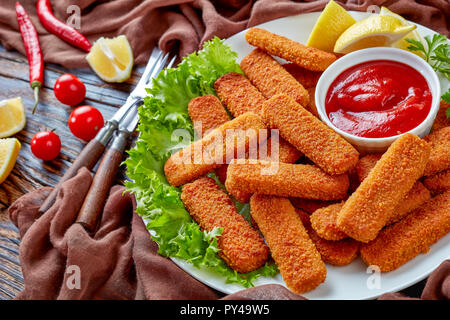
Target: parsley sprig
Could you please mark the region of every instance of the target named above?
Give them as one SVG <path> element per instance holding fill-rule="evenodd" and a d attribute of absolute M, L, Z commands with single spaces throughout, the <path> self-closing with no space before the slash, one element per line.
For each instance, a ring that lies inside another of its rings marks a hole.
<path fill-rule="evenodd" d="M 424 58 L 436 72 L 440 73 L 450 81 L 450 45 L 445 35 L 435 34 L 432 37 L 428 35 L 424 37 L 426 45 L 420 41 L 413 39 L 408 38 L 406 41 L 411 44 L 408 48 L 411 52 L 412 51 L 420 52 Z M 447 103 L 450 103 L 450 88 L 447 92 L 442 95 L 442 99 Z M 450 119 L 450 107 L 446 111 L 446 117 Z"/>

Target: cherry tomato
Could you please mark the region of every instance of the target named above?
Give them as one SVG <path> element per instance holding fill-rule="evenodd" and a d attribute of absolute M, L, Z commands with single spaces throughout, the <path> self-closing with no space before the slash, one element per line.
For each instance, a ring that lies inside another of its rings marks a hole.
<path fill-rule="evenodd" d="M 70 106 L 74 106 L 80 103 L 84 100 L 86 92 L 86 88 L 82 81 L 77 77 L 71 74 L 62 74 L 56 81 L 54 87 L 54 92 L 57 99 L 62 103 Z"/>
<path fill-rule="evenodd" d="M 60 139 L 58 135 L 51 131 L 43 131 L 36 133 L 33 137 L 31 141 L 31 150 L 34 155 L 38 158 L 45 161 L 52 160 L 56 158 L 59 154 L 61 149 L 61 143 Z"/>
<path fill-rule="evenodd" d="M 70 115 L 68 123 L 71 131 L 75 136 L 86 141 L 93 139 L 97 133 L 104 125 L 104 120 L 102 114 L 95 108 L 91 106 L 85 105 L 76 108 Z"/>

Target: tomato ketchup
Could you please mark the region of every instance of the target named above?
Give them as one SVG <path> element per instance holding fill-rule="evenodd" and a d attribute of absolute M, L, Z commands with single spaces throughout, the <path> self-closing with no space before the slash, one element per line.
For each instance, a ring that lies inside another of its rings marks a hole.
<path fill-rule="evenodd" d="M 417 70 L 403 63 L 387 60 L 376 60 L 359 64 L 345 70 L 333 81 L 328 90 L 325 102 L 325 110 L 331 122 L 338 128 L 353 135 L 370 138 L 380 138 L 394 136 L 408 131 L 416 127 L 425 120 L 431 108 L 432 98 L 431 92 L 426 80 Z"/>

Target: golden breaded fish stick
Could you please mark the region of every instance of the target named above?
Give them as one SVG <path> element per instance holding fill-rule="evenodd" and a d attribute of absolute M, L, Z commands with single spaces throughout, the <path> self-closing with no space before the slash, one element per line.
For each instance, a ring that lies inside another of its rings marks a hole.
<path fill-rule="evenodd" d="M 433 132 L 437 131 L 445 127 L 446 127 L 450 126 L 450 118 L 447 118 L 446 113 L 446 109 L 450 108 L 450 104 L 445 103 L 442 99 L 440 106 L 440 107 L 433 124 L 432 131 Z"/>
<path fill-rule="evenodd" d="M 232 72 L 224 75 L 217 79 L 214 84 L 214 87 L 220 99 L 229 111 L 235 117 L 247 112 L 253 112 L 260 115 L 262 109 L 262 105 L 266 99 L 250 81 L 244 75 Z"/>
<path fill-rule="evenodd" d="M 312 71 L 323 71 L 337 59 L 337 58 L 334 54 L 320 50 L 316 48 L 306 46 L 300 43 L 279 35 L 277 35 L 263 29 L 257 28 L 252 28 L 244 35 L 248 43 L 265 51 L 272 55 L 274 55 L 296 64 L 299 66 Z"/>
<path fill-rule="evenodd" d="M 426 203 L 399 222 L 388 227 L 381 231 L 377 238 L 361 247 L 361 256 L 364 262 L 368 265 L 377 265 L 382 272 L 388 272 L 398 268 L 421 253 L 425 253 L 429 251 L 429 247 L 449 232 L 450 232 L 450 190 L 439 195 Z"/>
<path fill-rule="evenodd" d="M 268 245 L 272 256 L 280 271 L 282 277 L 289 289 L 296 293 L 301 293 L 309 291 L 315 288 L 321 283 L 325 281 L 326 275 L 326 268 L 317 250 L 308 235 L 298 215 L 288 199 L 257 194 L 254 194 L 250 201 L 250 207 L 251 215 L 256 222 Z"/>
<path fill-rule="evenodd" d="M 359 182 L 361 182 L 368 176 L 370 172 L 375 166 L 377 162 L 381 159 L 382 155 L 382 154 L 378 153 L 376 154 L 371 154 L 361 157 L 356 165 L 355 170 L 358 176 L 359 180 Z"/>
<path fill-rule="evenodd" d="M 325 173 L 317 167 L 312 165 L 290 164 L 259 160 L 234 160 L 228 165 L 227 177 L 225 185 L 228 191 L 235 190 L 285 197 L 295 197 L 324 200 L 338 200 L 345 197 L 349 185 L 348 176 L 344 174 L 342 175 L 331 176 Z"/>
<path fill-rule="evenodd" d="M 290 200 L 293 206 L 297 209 L 299 209 L 308 213 L 309 214 L 311 214 L 318 209 L 325 207 L 326 207 L 335 203 L 337 203 L 335 201 L 331 201 L 315 200 L 311 199 L 295 198 L 291 198 L 288 200 Z"/>
<path fill-rule="evenodd" d="M 420 181 L 417 181 L 406 195 L 405 197 L 396 207 L 390 218 L 388 220 L 386 224 L 387 225 L 391 224 L 398 221 L 430 199 L 430 193 L 424 186 Z M 371 154 L 361 158 L 356 167 L 357 173 L 361 182 L 368 176 L 370 172 L 376 164 L 379 159 L 381 158 L 382 154 Z"/>
<path fill-rule="evenodd" d="M 175 186 L 179 186 L 195 179 L 227 163 L 227 158 L 231 158 L 236 154 L 237 150 L 247 150 L 249 145 L 258 142 L 258 130 L 266 128 L 264 123 L 261 117 L 253 113 L 247 113 L 227 122 L 201 139 L 196 141 L 187 147 L 173 154 L 165 163 L 164 170 L 167 179 L 170 184 Z M 247 136 L 243 137 L 244 130 Z"/>
<path fill-rule="evenodd" d="M 348 238 L 348 236 L 337 227 L 337 217 L 339 212 L 342 208 L 344 206 L 344 202 L 333 204 L 327 207 L 321 208 L 312 213 L 310 218 L 311 226 L 320 237 L 326 240 L 336 241 Z"/>
<path fill-rule="evenodd" d="M 220 102 L 218 98 L 212 95 L 206 95 L 194 98 L 189 102 L 188 107 L 188 113 L 191 119 L 194 124 L 194 128 L 197 134 L 203 137 L 207 131 L 215 129 L 219 127 L 225 123 L 230 120 L 230 118 L 225 109 Z"/>
<path fill-rule="evenodd" d="M 296 209 L 297 214 L 298 214 L 302 221 L 304 226 L 307 231 L 310 238 L 314 244 L 324 262 L 332 265 L 341 266 L 347 265 L 357 258 L 359 251 L 360 243 L 350 238 L 345 239 L 338 241 L 329 241 L 324 239 L 319 236 L 311 226 L 310 217 L 304 210 Z"/>
<path fill-rule="evenodd" d="M 302 105 L 308 105 L 310 98 L 307 90 L 293 77 L 272 57 L 259 49 L 253 51 L 242 60 L 240 64 L 241 68 L 252 83 L 267 99 L 277 94 L 283 93 L 293 98 L 294 100 Z"/>
<path fill-rule="evenodd" d="M 237 116 L 250 111 L 260 115 L 262 110 L 262 105 L 266 100 L 264 96 L 258 90 L 246 77 L 240 74 L 231 72 L 225 75 L 216 80 L 214 86 L 217 93 L 221 100 L 233 116 Z M 293 163 L 301 157 L 302 153 L 279 136 L 279 155 L 271 155 L 277 158 L 271 158 L 274 159 L 279 159 L 280 162 Z M 270 147 L 271 149 L 271 138 L 269 138 L 266 143 L 267 147 L 267 156 L 271 156 Z M 265 158 L 259 157 L 260 160 Z"/>
<path fill-rule="evenodd" d="M 269 250 L 261 237 L 238 212 L 228 195 L 217 185 L 213 179 L 206 177 L 202 177 L 191 183 L 185 185 L 182 190 L 181 199 L 192 217 L 199 224 L 201 228 L 211 232 L 216 227 L 223 228 L 222 234 L 218 239 L 219 254 L 233 270 L 244 273 L 252 271 L 262 266 L 267 261 Z"/>
<path fill-rule="evenodd" d="M 280 136 L 286 140 L 303 153 L 323 170 L 330 174 L 341 174 L 346 172 L 355 166 L 359 158 L 359 153 L 353 146 L 305 109 L 288 96 L 284 95 L 276 95 L 265 102 L 263 108 L 263 117 L 270 128 L 275 128 L 279 130 Z"/>
<path fill-rule="evenodd" d="M 336 204 L 333 204 L 326 207 L 320 208 L 313 212 L 311 216 L 311 220 L 312 226 L 319 236 L 327 240 L 337 241 L 349 237 L 337 227 L 337 217 L 344 204 L 344 202 Z M 387 221 L 385 225 L 389 225 L 403 219 L 408 214 L 419 207 L 431 198 L 430 193 L 421 182 L 417 181 L 411 189 L 395 208 L 392 214 Z"/>
<path fill-rule="evenodd" d="M 308 70 L 303 68 L 299 66 L 294 63 L 288 63 L 282 65 L 284 69 L 290 73 L 293 77 L 307 89 L 313 87 L 315 87 L 322 73 L 323 72 L 317 72 Z M 311 95 L 310 98 L 312 97 Z M 314 99 L 309 99 L 312 100 Z"/>
<path fill-rule="evenodd" d="M 450 169 L 438 173 L 434 175 L 426 177 L 423 182 L 426 188 L 434 195 L 436 195 L 444 192 L 448 190 L 450 190 Z"/>
<path fill-rule="evenodd" d="M 383 155 L 370 172 L 368 176 L 361 184 L 358 188 L 347 200 L 338 215 L 337 224 L 338 228 L 351 237 L 359 241 L 366 242 L 373 240 L 392 215 L 396 207 L 411 189 L 414 184 L 423 173 L 425 166 L 428 161 L 430 150 L 429 144 L 415 135 L 407 133 L 396 140 Z"/>
<path fill-rule="evenodd" d="M 431 144 L 431 151 L 429 159 L 425 169 L 424 174 L 426 176 L 432 175 L 438 172 L 450 169 L 450 127 L 445 127 L 436 131 L 425 137 L 423 139 Z"/>

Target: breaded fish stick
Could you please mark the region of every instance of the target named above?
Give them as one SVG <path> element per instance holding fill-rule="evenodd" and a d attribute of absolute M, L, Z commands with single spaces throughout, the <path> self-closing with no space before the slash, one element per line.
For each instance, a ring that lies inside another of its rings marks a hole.
<path fill-rule="evenodd" d="M 213 179 L 207 177 L 203 177 L 185 185 L 182 190 L 181 199 L 192 217 L 199 224 L 201 228 L 211 232 L 216 227 L 223 228 L 222 234 L 218 239 L 219 254 L 233 270 L 244 273 L 252 271 L 262 266 L 267 261 L 269 250 L 263 240 L 257 231 L 253 229 L 245 219 L 238 213 L 236 208 L 226 193 L 217 185 Z"/>
<path fill-rule="evenodd" d="M 197 134 L 202 137 L 204 136 L 206 132 L 215 129 L 219 127 L 225 123 L 230 120 L 230 118 L 225 109 L 220 102 L 218 98 L 212 95 L 205 95 L 198 97 L 194 98 L 189 102 L 188 107 L 188 113 L 191 119 L 194 124 L 194 128 Z"/>
<path fill-rule="evenodd" d="M 423 182 L 426 188 L 434 195 L 436 195 L 444 192 L 448 190 L 450 190 L 450 169 L 438 173 L 434 175 L 426 177 Z"/>
<path fill-rule="evenodd" d="M 316 248 L 320 254 L 323 261 L 329 264 L 338 266 L 342 266 L 350 264 L 353 260 L 357 258 L 359 250 L 360 243 L 352 239 L 348 238 L 343 240 L 337 241 L 329 241 L 324 239 L 319 236 L 311 226 L 310 217 L 306 212 L 296 208 L 297 215 L 298 214 L 302 221 L 304 226 L 307 231 L 310 238 L 314 244 Z"/>
<path fill-rule="evenodd" d="M 299 209 L 308 213 L 309 214 L 311 214 L 318 209 L 325 207 L 326 207 L 335 203 L 337 202 L 333 201 L 313 200 L 312 199 L 292 198 L 288 199 L 296 209 Z"/>
<path fill-rule="evenodd" d="M 431 144 L 431 151 L 429 161 L 426 166 L 424 173 L 425 177 L 426 176 L 432 175 L 438 172 L 450 169 L 450 127 L 445 127 L 438 130 L 425 137 L 423 139 Z"/>
<path fill-rule="evenodd" d="M 285 197 L 295 197 L 324 200 L 337 200 L 345 198 L 349 183 L 347 175 L 341 175 L 331 176 L 325 173 L 316 166 L 297 164 L 289 164 L 259 160 L 234 160 L 228 165 L 227 177 L 225 185 L 228 191 L 235 190 Z"/>
<path fill-rule="evenodd" d="M 343 208 L 338 214 L 337 225 L 339 229 L 351 237 L 359 241 L 366 242 L 373 240 L 392 215 L 396 207 L 409 191 L 417 180 L 422 175 L 430 153 L 430 145 L 415 135 L 407 133 L 396 140 L 383 155 L 382 157 L 376 164 L 367 177 L 345 203 Z"/>
<path fill-rule="evenodd" d="M 381 159 L 382 155 L 382 154 L 378 153 L 376 154 L 371 154 L 361 157 L 356 165 L 355 170 L 358 176 L 359 180 L 359 182 L 361 182 L 368 176 L 370 172 L 375 166 L 377 162 Z"/>
<path fill-rule="evenodd" d="M 283 93 L 293 98 L 297 102 L 302 105 L 307 105 L 310 100 L 307 90 L 293 77 L 272 57 L 259 49 L 254 50 L 241 61 L 240 66 L 253 85 L 267 98 L 269 98 L 277 94 Z"/>
<path fill-rule="evenodd" d="M 256 194 L 250 199 L 250 205 L 251 215 L 256 222 L 268 245 L 272 256 L 280 271 L 282 277 L 289 289 L 296 293 L 302 293 L 312 290 L 325 280 L 327 271 L 319 253 L 309 237 L 304 227 L 300 218 L 291 204 L 288 199 Z"/>
<path fill-rule="evenodd" d="M 307 89 L 313 87 L 315 87 L 322 73 L 323 72 L 317 72 L 308 70 L 303 68 L 299 66 L 294 63 L 288 63 L 282 65 L 284 69 L 290 73 L 293 77 Z"/>
<path fill-rule="evenodd" d="M 243 75 L 236 73 L 229 73 L 216 80 L 214 86 L 217 93 L 221 100 L 233 116 L 237 117 L 242 114 L 250 111 L 260 115 L 262 111 L 262 106 L 266 99 L 250 81 Z M 285 140 L 278 136 L 279 142 L 279 155 L 273 155 L 270 153 L 271 145 L 271 137 L 266 141 L 267 150 L 266 154 L 269 156 L 275 156 L 271 159 L 279 159 L 280 162 L 293 163 L 300 158 L 303 154 Z M 264 160 L 262 157 L 257 158 Z"/>
<path fill-rule="evenodd" d="M 232 72 L 224 75 L 217 79 L 214 84 L 214 87 L 220 99 L 232 115 L 236 117 L 247 112 L 253 112 L 261 115 L 262 105 L 266 99 L 250 81 L 244 75 Z"/>
<path fill-rule="evenodd" d="M 321 208 L 312 213 L 311 218 L 312 226 L 319 236 L 327 240 L 340 240 L 349 237 L 337 227 L 337 220 L 339 213 L 345 203 L 343 201 L 342 203 L 334 204 L 327 207 Z M 411 212 L 419 207 L 431 198 L 430 193 L 421 182 L 417 181 L 411 189 L 395 208 L 392 214 L 387 221 L 385 225 L 389 225 L 402 219 Z"/>
<path fill-rule="evenodd" d="M 315 48 L 306 46 L 297 42 L 284 37 L 259 28 L 252 28 L 244 35 L 248 43 L 265 51 L 272 55 L 274 55 L 296 64 L 308 70 L 315 71 L 323 71 L 337 59 L 335 55 Z"/>
<path fill-rule="evenodd" d="M 280 135 L 282 137 L 303 153 L 323 170 L 332 175 L 345 173 L 356 165 L 359 158 L 359 153 L 353 146 L 305 109 L 288 96 L 284 95 L 276 95 L 265 102 L 263 108 L 263 117 L 269 127 L 279 129 Z"/>
<path fill-rule="evenodd" d="M 450 126 L 450 118 L 447 118 L 446 113 L 446 109 L 450 108 L 450 104 L 445 103 L 442 99 L 440 106 L 440 107 L 433 124 L 432 131 L 433 132 L 437 131 L 445 127 L 446 127 Z"/>
<path fill-rule="evenodd" d="M 327 207 L 321 208 L 317 210 L 310 216 L 311 226 L 320 237 L 326 240 L 338 241 L 349 237 L 337 227 L 337 217 L 339 212 L 342 208 L 344 206 L 344 202 L 333 204 Z"/>
<path fill-rule="evenodd" d="M 258 142 L 258 130 L 267 128 L 266 127 L 261 117 L 253 113 L 247 113 L 227 122 L 201 139 L 196 141 L 187 147 L 173 154 L 166 162 L 164 168 L 165 175 L 169 183 L 174 186 L 179 186 L 195 179 L 221 166 L 227 162 L 227 158 L 231 157 L 236 154 L 237 150 L 247 150 L 249 145 Z M 244 138 L 242 134 L 244 130 L 247 134 Z"/>
<path fill-rule="evenodd" d="M 429 251 L 429 247 L 449 232 L 450 232 L 450 190 L 434 198 L 397 223 L 390 226 L 381 231 L 377 238 L 361 247 L 361 256 L 364 262 L 368 265 L 377 265 L 382 272 L 388 272 L 398 268 L 421 253 L 425 253 Z"/>

